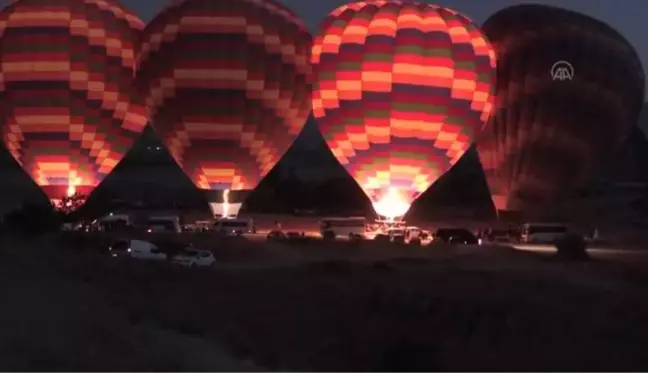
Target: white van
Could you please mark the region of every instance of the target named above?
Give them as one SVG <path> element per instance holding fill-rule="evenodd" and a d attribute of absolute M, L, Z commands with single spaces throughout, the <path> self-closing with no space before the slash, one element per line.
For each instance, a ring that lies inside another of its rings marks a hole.
<path fill-rule="evenodd" d="M 150 260 L 162 261 L 167 260 L 167 254 L 163 252 L 158 246 L 153 243 L 147 241 L 139 240 L 130 240 L 130 257 L 135 259 Z"/>
<path fill-rule="evenodd" d="M 242 235 L 246 233 L 256 233 L 256 229 L 251 219 L 219 219 L 214 222 L 213 226 L 213 230 L 219 233 L 229 236 L 238 236 Z"/>
<path fill-rule="evenodd" d="M 367 222 L 364 217 L 347 217 L 345 218 L 325 218 L 320 221 L 320 234 L 324 237 L 328 237 L 332 238 L 336 237 L 355 238 L 365 236 Z"/>
<path fill-rule="evenodd" d="M 568 233 L 568 229 L 566 225 L 555 223 L 527 223 L 521 226 L 521 230 L 520 241 L 523 243 L 553 243 Z"/>
<path fill-rule="evenodd" d="M 213 265 L 216 261 L 215 257 L 213 256 L 212 252 L 205 250 L 187 249 L 172 258 L 172 263 L 178 264 L 187 267 L 208 267 Z"/>

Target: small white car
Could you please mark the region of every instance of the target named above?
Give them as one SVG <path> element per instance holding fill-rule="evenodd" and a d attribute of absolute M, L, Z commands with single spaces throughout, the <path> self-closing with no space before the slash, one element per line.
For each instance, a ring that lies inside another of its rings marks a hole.
<path fill-rule="evenodd" d="M 172 258 L 173 263 L 188 267 L 208 267 L 213 265 L 216 261 L 211 251 L 203 250 L 187 249 Z"/>

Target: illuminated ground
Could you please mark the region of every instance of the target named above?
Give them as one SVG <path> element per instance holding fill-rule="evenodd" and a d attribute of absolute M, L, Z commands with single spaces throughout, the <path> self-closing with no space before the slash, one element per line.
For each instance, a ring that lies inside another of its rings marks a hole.
<path fill-rule="evenodd" d="M 238 240 L 212 241 L 220 264 L 215 269 L 191 270 L 132 262 L 115 262 L 93 254 L 53 247 L 52 237 L 38 241 L 4 240 L 0 243 L 0 295 L 4 299 L 0 314 L 0 370 L 241 370 L 262 368 L 292 370 L 482 370 L 636 370 L 648 366 L 645 346 L 648 341 L 647 311 L 648 272 L 614 262 L 558 263 L 537 254 L 493 247 L 471 248 L 432 247 L 418 248 L 366 245 L 280 245 Z"/>

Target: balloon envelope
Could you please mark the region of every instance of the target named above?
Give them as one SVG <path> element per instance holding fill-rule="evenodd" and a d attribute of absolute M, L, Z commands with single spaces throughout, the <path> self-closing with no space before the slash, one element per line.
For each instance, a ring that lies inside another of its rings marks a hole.
<path fill-rule="evenodd" d="M 324 22 L 314 44 L 312 59 L 314 65 L 315 87 L 313 97 L 313 109 L 320 129 L 333 154 L 354 178 L 371 200 L 377 214 L 391 218 L 404 215 L 414 200 L 461 158 L 489 116 L 492 106 L 495 71 L 495 58 L 491 47 L 477 27 L 466 17 L 450 9 L 420 3 L 395 1 L 352 2 L 334 10 Z"/>
<path fill-rule="evenodd" d="M 274 166 L 288 149 L 301 130 L 310 111 L 311 71 L 309 60 L 312 38 L 301 20 L 279 2 L 272 0 L 186 0 L 173 2 L 146 27 L 142 51 L 139 57 L 138 86 L 145 96 L 152 113 L 152 123 L 173 157 L 198 188 L 209 191 L 212 210 L 217 215 L 223 214 L 223 203 L 241 203 L 246 193 L 232 193 L 252 190 Z"/>
<path fill-rule="evenodd" d="M 16 0 L 0 11 L 0 63 L 3 67 L 0 82 L 0 130 L 6 146 L 16 160 L 53 202 L 75 194 L 87 197 L 124 156 L 147 123 L 145 107 L 136 97 L 133 82 L 138 34 L 144 26 L 143 22 L 113 0 Z"/>
<path fill-rule="evenodd" d="M 623 140 L 637 121 L 644 97 L 644 73 L 637 55 L 630 44 L 612 28 L 593 18 L 567 10 L 541 5 L 520 5 L 505 9 L 491 16 L 482 27 L 497 52 L 498 62 L 497 97 L 495 110 L 489 124 L 477 144 L 479 154 L 486 173 L 494 204 L 499 211 L 514 211 L 535 214 L 541 212 L 562 193 L 569 193 L 589 178 L 593 167 Z"/>

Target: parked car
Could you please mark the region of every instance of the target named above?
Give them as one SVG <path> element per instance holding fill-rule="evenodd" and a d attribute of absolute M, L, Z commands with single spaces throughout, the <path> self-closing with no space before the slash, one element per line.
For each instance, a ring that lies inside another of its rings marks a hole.
<path fill-rule="evenodd" d="M 390 241 L 393 243 L 401 244 L 406 242 L 406 230 L 403 228 L 389 228 L 386 233 L 389 237 Z"/>
<path fill-rule="evenodd" d="M 416 226 L 409 226 L 405 228 L 406 234 L 407 237 L 410 241 L 414 239 L 425 240 L 429 238 L 430 234 L 429 232 L 420 228 Z"/>
<path fill-rule="evenodd" d="M 433 235 L 433 242 L 437 242 L 452 244 L 475 245 L 481 244 L 481 240 L 476 237 L 472 232 L 466 229 L 462 228 L 439 228 Z"/>
<path fill-rule="evenodd" d="M 213 265 L 216 261 L 212 253 L 212 252 L 205 250 L 187 249 L 172 258 L 173 263 L 188 267 L 208 267 Z"/>
<path fill-rule="evenodd" d="M 482 238 L 492 242 L 508 242 L 515 241 L 516 237 L 512 234 L 514 233 L 509 229 L 498 229 L 490 228 L 483 231 L 479 238 Z"/>
<path fill-rule="evenodd" d="M 376 234 L 374 238 L 374 241 L 381 242 L 390 242 L 391 240 L 390 236 L 388 234 L 380 233 L 378 234 Z"/>

